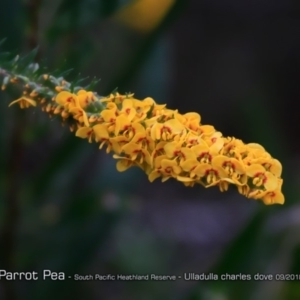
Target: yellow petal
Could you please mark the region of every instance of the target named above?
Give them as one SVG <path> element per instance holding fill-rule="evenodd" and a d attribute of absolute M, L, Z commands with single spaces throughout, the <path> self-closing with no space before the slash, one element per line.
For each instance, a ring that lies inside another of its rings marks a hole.
<path fill-rule="evenodd" d="M 102 124 L 98 124 L 92 127 L 96 137 L 97 137 L 98 140 L 104 139 L 108 139 L 109 137 L 109 136 L 106 126 Z"/>
<path fill-rule="evenodd" d="M 188 159 L 180 163 L 180 165 L 184 171 L 189 172 L 194 169 L 199 165 L 199 162 L 195 159 Z"/>
<path fill-rule="evenodd" d="M 246 172 L 247 176 L 253 177 L 258 173 L 265 173 L 265 168 L 258 164 L 254 164 L 252 165 L 251 165 L 246 168 Z"/>
<path fill-rule="evenodd" d="M 215 132 L 215 128 L 213 126 L 209 125 L 201 125 L 199 128 L 203 135 L 210 135 L 214 133 Z"/>
<path fill-rule="evenodd" d="M 144 126 L 141 124 L 137 122 L 133 123 L 132 124 L 132 131 L 133 129 L 135 136 L 138 133 L 146 134 L 146 130 Z"/>
<path fill-rule="evenodd" d="M 161 175 L 161 173 L 157 171 L 154 171 L 150 173 L 148 177 L 149 181 L 152 182 L 156 179 L 160 177 Z"/>
<path fill-rule="evenodd" d="M 182 176 L 178 176 L 175 178 L 179 181 L 184 182 L 194 182 L 195 180 L 195 179 L 188 177 Z"/>
<path fill-rule="evenodd" d="M 133 165 L 133 162 L 129 160 L 125 159 L 122 159 L 118 161 L 116 165 L 116 167 L 119 172 L 123 172 L 125 171 Z"/>
<path fill-rule="evenodd" d="M 115 122 L 116 118 L 116 115 L 114 111 L 113 110 L 109 110 L 105 109 L 107 110 L 103 110 L 100 114 L 103 118 L 105 121 L 106 122 L 111 123 Z"/>
<path fill-rule="evenodd" d="M 82 138 L 86 138 L 91 134 L 92 130 L 91 128 L 87 127 L 83 127 L 79 128 L 76 132 L 76 136 Z"/>
<path fill-rule="evenodd" d="M 201 177 L 205 176 L 207 171 L 211 170 L 212 166 L 210 164 L 204 163 L 202 164 L 198 164 L 198 165 L 193 171 L 197 176 Z"/>
<path fill-rule="evenodd" d="M 129 155 L 131 160 L 136 160 L 136 159 L 140 153 L 141 149 L 141 145 L 136 144 L 132 143 L 128 143 L 122 147 L 122 152 L 123 152 L 128 155 Z"/>
<path fill-rule="evenodd" d="M 264 184 L 265 188 L 269 191 L 273 191 L 277 188 L 278 184 L 278 180 L 273 174 L 269 172 L 265 172 L 266 178 L 267 176 L 267 180 Z"/>
<path fill-rule="evenodd" d="M 196 157 L 201 157 L 202 154 L 210 152 L 209 151 L 209 147 L 205 144 L 207 143 L 203 144 L 205 143 L 201 144 L 191 147 L 192 151 L 195 153 Z"/>
<path fill-rule="evenodd" d="M 169 158 L 173 158 L 173 157 L 177 155 L 175 155 L 175 151 L 178 151 L 180 149 L 181 145 L 177 142 L 173 141 L 174 142 L 168 142 L 164 147 L 164 149 L 166 154 Z"/>
<path fill-rule="evenodd" d="M 221 138 L 216 138 L 216 139 L 212 144 L 210 147 L 210 153 L 213 155 L 217 155 L 223 147 L 224 145 L 224 140 Z"/>
<path fill-rule="evenodd" d="M 196 161 L 196 156 L 193 150 L 189 148 L 183 147 L 182 146 L 181 150 L 180 150 L 184 159 L 184 160 L 191 159 L 195 159 Z"/>
<path fill-rule="evenodd" d="M 121 115 L 116 118 L 115 133 L 115 135 L 118 135 L 120 131 L 124 131 L 126 128 L 126 127 L 130 126 L 131 122 L 128 119 L 126 115 Z"/>
<path fill-rule="evenodd" d="M 280 162 L 276 159 L 273 159 L 271 165 L 270 169 L 269 169 L 271 173 L 275 175 L 276 177 L 280 177 L 282 172 L 282 166 Z"/>
<path fill-rule="evenodd" d="M 63 92 L 58 93 L 55 99 L 55 100 L 58 104 L 63 106 L 67 103 L 75 103 L 76 101 L 77 96 L 71 93 L 66 91 L 61 91 Z"/>
<path fill-rule="evenodd" d="M 284 196 L 280 191 L 275 191 L 273 192 L 267 193 L 262 199 L 264 203 L 264 204 L 268 205 L 275 204 L 284 204 L 285 201 Z"/>
<path fill-rule="evenodd" d="M 167 121 L 163 124 L 165 125 L 163 126 L 170 127 L 173 134 L 179 134 L 185 129 L 183 124 L 182 124 L 176 119 L 172 119 Z"/>

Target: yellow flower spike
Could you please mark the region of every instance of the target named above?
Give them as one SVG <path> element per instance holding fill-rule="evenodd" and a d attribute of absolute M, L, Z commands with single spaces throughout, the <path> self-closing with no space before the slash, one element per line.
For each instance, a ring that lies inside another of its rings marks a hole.
<path fill-rule="evenodd" d="M 36 101 L 27 97 L 26 97 L 23 96 L 18 99 L 11 102 L 8 106 L 9 107 L 14 104 L 17 103 L 19 104 L 21 109 L 27 108 L 31 106 L 35 106 L 34 107 L 37 105 Z"/>
<path fill-rule="evenodd" d="M 266 171 L 264 167 L 258 164 L 254 164 L 249 166 L 246 168 L 246 173 L 249 177 L 253 178 L 252 181 L 253 184 L 258 187 L 263 186 L 265 187 L 267 191 L 273 191 L 277 188 L 278 184 L 278 181 L 276 177 L 271 173 L 267 171 Z"/>
<path fill-rule="evenodd" d="M 61 84 L 56 87 L 58 94 L 50 97 L 57 103 L 49 102 L 49 97 L 41 99 L 35 90 L 31 89 L 28 83 L 23 92 L 24 96 L 14 101 L 10 105 L 17 103 L 23 108 L 40 104 L 43 110 L 49 112 L 51 116 L 60 114 L 64 122 L 68 118 L 73 117 L 73 122 L 69 125 L 71 131 L 75 131 L 77 137 L 88 139 L 90 143 L 94 141 L 98 143 L 100 149 L 106 146 L 106 153 L 113 152 L 113 158 L 118 159 L 117 168 L 121 173 L 134 165 L 144 170 L 151 182 L 161 176 L 163 181 L 173 178 L 181 182 L 186 186 L 192 186 L 197 183 L 208 187 L 217 185 L 221 191 L 226 191 L 230 183 L 237 186 L 238 192 L 249 198 L 260 199 L 267 205 L 284 203 L 284 197 L 281 190 L 283 180 L 280 178 L 282 171 L 281 163 L 272 157 L 261 145 L 253 143 L 245 144 L 241 140 L 230 137 L 224 137 L 212 125 L 201 125 L 201 116 L 197 113 L 180 114 L 177 110 L 168 109 L 165 105 L 156 104 L 152 98 L 147 98 L 142 101 L 134 98 L 130 95 L 112 94 L 108 97 L 99 99 L 93 92 L 80 90 L 75 94 L 61 90 L 69 87 L 69 83 L 60 80 Z M 92 113 L 84 110 L 88 105 L 96 100 L 102 102 L 105 108 L 98 113 Z"/>

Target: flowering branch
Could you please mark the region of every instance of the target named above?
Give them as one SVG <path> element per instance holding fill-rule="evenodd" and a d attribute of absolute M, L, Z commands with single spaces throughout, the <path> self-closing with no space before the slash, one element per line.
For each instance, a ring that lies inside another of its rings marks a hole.
<path fill-rule="evenodd" d="M 211 125 L 202 125 L 200 114 L 193 112 L 181 114 L 176 110 L 169 109 L 164 105 L 157 104 L 151 97 L 141 100 L 136 99 L 132 93 L 123 95 L 114 92 L 106 97 L 99 96 L 93 89 L 94 81 L 88 87 L 80 87 L 77 82 L 72 84 L 66 81 L 63 76 L 58 77 L 47 74 L 39 74 L 37 64 L 29 64 L 21 74 L 17 72 L 22 64 L 16 59 L 10 63 L 10 69 L 0 68 L 0 74 L 3 78 L 2 91 L 9 85 L 19 85 L 22 89 L 22 96 L 9 104 L 17 104 L 22 108 L 39 106 L 51 116 L 59 116 L 76 136 L 99 144 L 100 149 L 106 146 L 106 153 L 113 152 L 113 157 L 118 160 L 117 165 L 118 171 L 122 172 L 133 166 L 141 168 L 147 175 L 151 182 L 160 176 L 163 181 L 173 178 L 188 186 L 200 184 L 205 187 L 218 186 L 221 191 L 226 191 L 230 184 L 237 186 L 238 192 L 249 198 L 260 199 L 266 204 L 284 204 L 284 197 L 281 191 L 282 181 L 281 177 L 282 167 L 279 161 L 273 158 L 261 145 L 253 143 L 246 144 L 240 140 L 232 137 L 225 137 Z"/>

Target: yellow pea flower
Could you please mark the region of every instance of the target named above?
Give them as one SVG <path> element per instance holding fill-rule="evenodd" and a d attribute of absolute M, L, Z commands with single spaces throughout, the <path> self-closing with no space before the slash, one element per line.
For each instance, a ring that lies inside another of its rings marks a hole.
<path fill-rule="evenodd" d="M 281 191 L 281 188 L 283 180 L 282 179 L 278 179 L 278 186 L 275 190 L 271 192 L 267 192 L 262 198 L 263 202 L 267 205 L 276 204 L 284 204 L 285 201 L 284 196 Z"/>
<path fill-rule="evenodd" d="M 211 163 L 213 167 L 222 167 L 225 171 L 227 175 L 231 180 L 232 178 L 232 183 L 239 185 L 243 185 L 246 183 L 247 179 L 245 168 L 244 164 L 236 159 L 222 155 L 219 155 L 213 158 Z"/>
<path fill-rule="evenodd" d="M 230 157 L 235 157 L 233 158 L 241 159 L 242 157 L 241 152 L 246 151 L 245 148 L 245 144 L 240 140 L 235 138 L 227 137 L 228 138 L 224 138 L 224 145 L 222 149 L 220 150 L 220 154 Z"/>
<path fill-rule="evenodd" d="M 252 184 L 258 187 L 264 186 L 267 191 L 273 191 L 277 188 L 278 184 L 278 181 L 276 177 L 270 172 L 266 171 L 264 167 L 258 164 L 254 164 L 249 166 L 246 168 L 246 175 L 252 178 Z"/>
<path fill-rule="evenodd" d="M 102 148 L 106 143 L 109 144 L 110 144 L 110 137 L 107 128 L 107 126 L 103 124 L 97 124 L 92 127 L 93 130 L 95 135 L 95 140 L 100 143 L 99 149 L 103 149 Z M 109 154 L 110 150 L 109 147 L 107 145 L 107 151 Z"/>
<path fill-rule="evenodd" d="M 185 130 L 184 125 L 182 125 L 179 121 L 175 119 L 171 119 L 163 123 L 155 123 L 151 128 L 151 138 L 154 140 L 161 140 L 161 139 L 165 141 L 170 140 L 176 135 L 181 135 L 185 133 Z"/>
<path fill-rule="evenodd" d="M 147 119 L 147 115 L 150 110 L 154 107 L 154 103 L 155 103 L 153 99 L 149 97 L 148 97 L 143 100 L 143 101 L 132 98 L 134 99 L 132 99 L 134 108 L 135 108 L 136 114 L 133 120 L 135 122 L 140 122 Z"/>
<path fill-rule="evenodd" d="M 227 174 L 223 168 L 217 166 L 213 167 L 213 166 L 207 163 L 200 163 L 194 170 L 194 172 L 198 178 L 202 181 L 206 188 L 215 185 L 216 185 L 223 179 L 227 178 Z"/>
<path fill-rule="evenodd" d="M 136 162 L 135 162 L 128 158 L 119 156 L 119 155 L 114 154 L 112 158 L 119 159 L 116 165 L 116 167 L 119 172 L 123 172 L 127 170 L 129 168 L 137 165 Z"/>
<path fill-rule="evenodd" d="M 144 149 L 141 144 L 137 144 L 130 142 L 129 143 L 123 146 L 121 150 L 123 152 L 128 156 L 131 160 L 136 161 L 141 164 L 145 161 L 147 164 L 151 164 L 151 157 L 148 151 L 149 150 Z"/>
<path fill-rule="evenodd" d="M 182 142 L 173 141 L 166 144 L 164 147 L 165 152 L 168 158 L 173 159 L 175 159 L 181 166 L 181 163 L 187 160 L 193 159 L 196 160 L 196 156 L 192 149 L 186 147 L 182 147 Z"/>
<path fill-rule="evenodd" d="M 139 144 L 141 144 L 142 148 L 146 148 L 150 150 L 148 151 L 153 151 L 155 148 L 155 143 L 151 138 L 147 132 L 147 131 L 144 127 L 144 130 L 140 130 L 136 132 L 131 141 L 134 143 Z"/>
<path fill-rule="evenodd" d="M 125 99 L 122 103 L 122 108 L 119 112 L 120 115 L 124 114 L 129 122 L 131 122 L 134 118 L 136 115 L 136 110 L 135 110 L 133 101 L 130 99 Z"/>
<path fill-rule="evenodd" d="M 199 167 L 199 163 L 197 159 L 188 159 L 183 162 L 182 162 L 180 166 L 181 166 L 183 170 L 187 173 L 189 178 L 194 179 L 198 176 L 197 175 L 194 170 L 195 170 L 198 165 Z"/>
<path fill-rule="evenodd" d="M 78 100 L 77 95 L 71 93 L 66 91 L 61 91 L 63 92 L 58 93 L 56 97 L 55 98 L 56 103 L 57 103 L 62 106 L 66 109 L 68 110 L 74 107 L 80 107 Z"/>
<path fill-rule="evenodd" d="M 90 124 L 89 123 L 86 113 L 82 108 L 78 107 L 74 107 L 70 109 L 69 112 L 70 113 L 72 114 L 74 119 L 75 119 L 80 123 L 84 124 L 87 127 L 89 127 Z"/>
<path fill-rule="evenodd" d="M 215 144 L 211 144 L 213 145 L 210 147 L 204 142 L 203 143 L 195 146 L 190 147 L 195 154 L 197 158 L 200 163 L 209 163 L 211 162 L 213 157 L 219 154 L 219 145 Z"/>
<path fill-rule="evenodd" d="M 155 180 L 157 178 L 161 176 L 162 176 L 162 182 L 163 182 L 171 178 L 171 177 L 175 178 L 180 174 L 182 169 L 178 165 L 175 160 L 172 160 L 168 159 L 166 155 L 162 155 L 162 156 L 157 157 L 154 162 L 154 167 L 155 165 L 154 171 L 150 173 L 148 177 L 151 182 Z"/>
<path fill-rule="evenodd" d="M 270 172 L 274 175 L 279 178 L 281 176 L 282 170 L 282 166 L 280 162 L 276 159 L 270 158 L 269 159 L 263 158 L 255 158 L 257 159 L 252 159 L 251 163 L 257 163 L 263 166 L 265 169 L 266 170 Z"/>
<path fill-rule="evenodd" d="M 94 131 L 92 127 L 88 127 L 85 126 L 78 128 L 75 135 L 78 137 L 83 138 L 83 139 L 87 138 L 89 143 L 91 143 L 94 138 L 95 138 Z"/>
<path fill-rule="evenodd" d="M 79 90 L 77 93 L 78 102 L 80 107 L 83 108 L 84 108 L 91 103 L 95 102 L 96 99 L 95 98 L 94 93 L 89 91 L 90 92 L 83 90 Z"/>
<path fill-rule="evenodd" d="M 31 106 L 35 106 L 34 107 L 37 105 L 36 101 L 27 97 L 26 97 L 23 96 L 18 99 L 11 102 L 8 106 L 9 107 L 14 104 L 17 103 L 19 104 L 21 109 L 27 108 Z"/>
<path fill-rule="evenodd" d="M 66 83 L 56 87 L 57 95 L 54 99 L 57 104 L 51 102 L 26 86 L 26 94 L 31 97 L 22 97 L 14 101 L 10 105 L 17 103 L 23 108 L 40 104 L 43 110 L 53 115 L 61 115 L 64 120 L 72 117 L 75 121 L 70 126 L 71 131 L 76 130 L 76 136 L 82 138 L 99 143 L 100 150 L 106 145 L 106 153 L 112 151 L 117 162 L 117 169 L 121 172 L 133 166 L 137 166 L 144 170 L 151 182 L 161 176 L 163 181 L 173 178 L 188 186 L 192 186 L 197 183 L 208 187 L 217 185 L 221 191 L 226 191 L 230 183 L 236 185 L 239 192 L 249 198 L 260 199 L 266 204 L 284 204 L 284 197 L 281 191 L 282 181 L 281 177 L 282 167 L 279 161 L 273 158 L 261 145 L 253 143 L 244 144 L 241 140 L 230 137 L 225 137 L 212 126 L 201 124 L 201 116 L 196 113 L 179 114 L 177 110 L 168 109 L 165 104 L 156 104 L 152 98 L 147 98 L 143 101 L 133 98 L 133 94 L 129 95 L 112 94 L 99 100 L 96 93 L 80 90 L 75 94 L 62 90 Z M 91 114 L 89 104 L 100 100 L 103 104 L 95 106 L 95 110 Z M 37 101 L 31 99 L 37 97 Z"/>

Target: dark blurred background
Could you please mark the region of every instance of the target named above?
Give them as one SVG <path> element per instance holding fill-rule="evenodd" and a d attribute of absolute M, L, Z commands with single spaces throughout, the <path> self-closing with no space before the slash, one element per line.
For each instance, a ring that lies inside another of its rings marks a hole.
<path fill-rule="evenodd" d="M 2 49 L 24 54 L 39 44 L 38 60 L 50 70 L 74 68 L 67 80 L 88 76 L 102 79 L 96 88 L 99 95 L 106 95 L 118 86 L 119 93 L 134 92 L 139 100 L 151 95 L 158 103 L 164 103 L 182 113 L 196 111 L 202 115 L 202 123 L 213 125 L 226 136 L 234 136 L 246 142 L 258 142 L 283 164 L 285 204 L 266 207 L 262 202 L 247 199 L 239 195 L 234 187 L 225 193 L 220 193 L 217 188 L 205 189 L 201 187 L 187 188 L 175 181 L 150 183 L 143 172 L 135 168 L 119 174 L 115 168 L 115 161 L 95 144 L 89 144 L 75 137 L 55 119 L 51 120 L 38 109 L 20 110 L 16 107 L 6 108 L 15 95 L 0 92 L 0 201 L 0 269 L 19 272 L 51 270 L 64 273 L 68 276 L 94 274 L 157 274 L 181 276 L 185 273 L 244 274 L 297 274 L 300 280 L 300 187 L 299 125 L 300 73 L 300 2 L 295 0 L 197 0 L 141 0 L 136 2 L 123 0 L 1 0 L 0 17 L 0 38 L 8 37 Z M 176 281 L 75 281 L 71 279 L 56 282 L 49 279 L 34 281 L 0 281 L 0 300 L 75 299 L 159 299 L 210 300 L 255 299 L 300 300 L 300 285 L 298 281 L 192 281 L 180 279 Z"/>

